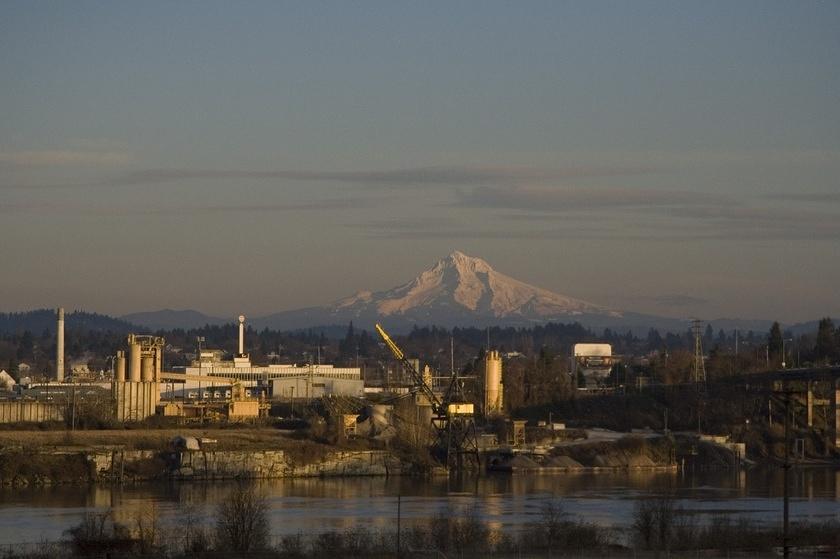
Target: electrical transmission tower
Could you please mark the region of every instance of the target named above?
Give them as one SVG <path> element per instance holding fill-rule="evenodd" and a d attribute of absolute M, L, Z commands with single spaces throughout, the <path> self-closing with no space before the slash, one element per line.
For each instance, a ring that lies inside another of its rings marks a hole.
<path fill-rule="evenodd" d="M 694 351 L 693 374 L 693 382 L 706 384 L 706 375 L 703 356 L 702 341 L 702 322 L 697 319 L 692 319 L 692 331 L 694 335 Z"/>

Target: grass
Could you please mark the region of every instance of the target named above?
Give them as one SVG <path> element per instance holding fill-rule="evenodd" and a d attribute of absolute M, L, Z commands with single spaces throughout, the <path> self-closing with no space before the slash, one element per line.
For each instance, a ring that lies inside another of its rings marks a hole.
<path fill-rule="evenodd" d="M 79 431 L 69 432 L 65 430 L 53 431 L 30 430 L 24 431 L 0 431 L 0 450 L 11 447 L 31 449 L 62 447 L 88 447 L 121 445 L 127 449 L 144 450 L 164 450 L 175 436 L 187 436 L 212 439 L 219 441 L 212 446 L 218 450 L 259 450 L 297 448 L 302 442 L 290 438 L 277 430 L 269 428 L 259 429 L 180 428 L 170 429 L 136 429 Z"/>

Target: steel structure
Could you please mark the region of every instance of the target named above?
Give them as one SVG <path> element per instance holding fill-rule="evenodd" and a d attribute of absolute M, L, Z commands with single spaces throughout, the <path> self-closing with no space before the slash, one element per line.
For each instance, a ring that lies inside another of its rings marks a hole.
<path fill-rule="evenodd" d="M 467 401 L 463 394 L 461 382 L 453 367 L 447 389 L 440 398 L 425 381 L 423 376 L 379 324 L 375 324 L 376 329 L 394 356 L 409 371 L 415 386 L 414 391 L 423 395 L 428 401 L 432 409 L 432 417 L 431 422 L 436 434 L 434 449 L 438 459 L 449 468 L 454 470 L 471 469 L 478 469 L 480 465 L 473 404 Z"/>
<path fill-rule="evenodd" d="M 694 350 L 693 373 L 693 380 L 697 383 L 706 383 L 706 374 L 703 356 L 702 341 L 702 322 L 695 318 L 692 322 L 692 330 L 694 337 Z"/>

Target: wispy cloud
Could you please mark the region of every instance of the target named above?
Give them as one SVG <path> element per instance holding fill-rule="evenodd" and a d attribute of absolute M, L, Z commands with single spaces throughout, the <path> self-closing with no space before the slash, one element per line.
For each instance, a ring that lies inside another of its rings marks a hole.
<path fill-rule="evenodd" d="M 721 207 L 717 208 L 699 207 L 683 207 L 672 210 L 671 215 L 704 227 L 708 231 L 707 235 L 716 238 L 725 238 L 747 240 L 831 240 L 840 239 L 840 212 L 781 207 Z"/>
<path fill-rule="evenodd" d="M 66 210 L 65 206 L 46 201 L 29 201 L 20 203 L 0 202 L 0 214 L 6 214 L 39 213 L 46 213 Z"/>
<path fill-rule="evenodd" d="M 112 206 L 93 206 L 89 204 L 60 204 L 45 202 L 20 203 L 16 204 L 0 203 L 0 213 L 68 213 L 102 216 L 114 215 L 125 216 L 165 216 L 169 215 L 178 216 L 233 213 L 278 213 L 313 212 L 340 209 L 350 209 L 370 206 L 370 200 L 355 199 L 335 199 L 302 203 L 280 204 L 269 203 L 263 204 L 226 204 L 155 207 L 131 206 L 116 205 Z"/>
<path fill-rule="evenodd" d="M 212 205 L 180 206 L 156 208 L 122 208 L 115 210 L 108 210 L 126 214 L 161 215 L 194 215 L 224 213 L 273 213 L 312 212 L 339 209 L 350 209 L 370 206 L 369 200 L 353 199 L 331 199 L 333 200 L 316 201 L 301 203 L 279 204 L 272 203 L 258 204 L 238 204 L 226 205 L 222 204 Z"/>
<path fill-rule="evenodd" d="M 56 150 L 31 150 L 28 151 L 0 152 L 0 164 L 4 164 L 25 167 L 62 166 L 117 166 L 127 164 L 134 160 L 130 153 L 121 151 Z"/>
<path fill-rule="evenodd" d="M 498 187 L 479 187 L 459 194 L 459 205 L 476 208 L 488 208 L 511 209 L 544 212 L 562 212 L 576 210 L 602 210 L 612 208 L 636 208 L 694 206 L 719 206 L 737 204 L 735 200 L 727 196 L 698 192 L 643 188 L 586 188 L 521 186 L 512 188 Z"/>
<path fill-rule="evenodd" d="M 766 198 L 774 200 L 795 202 L 830 203 L 836 202 L 840 204 L 840 192 L 831 192 L 809 193 L 802 192 L 800 193 L 784 193 L 767 195 Z"/>
<path fill-rule="evenodd" d="M 310 170 L 201 169 L 142 169 L 91 182 L 82 183 L 12 184 L 0 185 L 0 188 L 63 188 L 117 186 L 133 186 L 175 183 L 198 180 L 214 181 L 229 180 L 288 181 L 338 183 L 374 187 L 404 187 L 415 186 L 438 187 L 469 187 L 493 185 L 546 184 L 575 178 L 624 176 L 654 172 L 653 168 L 638 166 L 570 166 L 559 168 L 541 168 L 510 166 L 429 166 L 402 169 L 346 171 Z M 5 155 L 5 160 L 9 162 L 47 165 L 50 161 L 56 164 L 66 163 L 111 164 L 125 163 L 131 160 L 130 155 L 117 152 L 56 151 L 52 152 L 20 152 Z M 5 161 L 0 153 L 0 163 Z"/>
<path fill-rule="evenodd" d="M 580 177 L 616 176 L 652 172 L 650 168 L 638 167 L 583 166 L 546 169 L 523 167 L 464 167 L 430 166 L 426 167 L 384 170 L 344 171 L 278 170 L 171 169 L 149 169 L 132 172 L 112 180 L 116 184 L 145 184 L 200 179 L 238 179 L 315 181 L 378 185 L 465 185 L 533 183 Z"/>
<path fill-rule="evenodd" d="M 372 238 L 436 239 L 440 238 L 549 240 L 576 239 L 660 241 L 666 242 L 732 240 L 755 241 L 782 240 L 799 241 L 840 240 L 840 212 L 829 209 L 815 210 L 800 206 L 749 205 L 755 201 L 741 201 L 730 196 L 658 189 L 577 188 L 527 187 L 479 187 L 459 191 L 454 206 L 476 212 L 496 210 L 491 227 L 474 212 L 472 221 L 465 219 L 437 222 L 386 220 L 362 224 Z"/>

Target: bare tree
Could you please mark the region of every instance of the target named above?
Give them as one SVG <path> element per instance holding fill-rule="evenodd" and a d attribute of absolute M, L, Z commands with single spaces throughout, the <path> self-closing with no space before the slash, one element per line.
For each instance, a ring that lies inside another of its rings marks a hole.
<path fill-rule="evenodd" d="M 217 547 L 224 550 L 243 551 L 251 551 L 267 548 L 269 542 L 268 507 L 266 499 L 262 496 L 256 493 L 252 487 L 239 486 L 226 500 L 219 504 L 217 509 L 216 530 L 216 543 Z"/>

